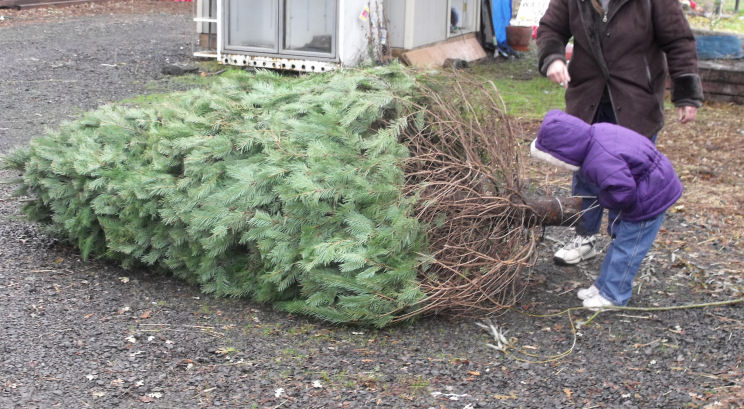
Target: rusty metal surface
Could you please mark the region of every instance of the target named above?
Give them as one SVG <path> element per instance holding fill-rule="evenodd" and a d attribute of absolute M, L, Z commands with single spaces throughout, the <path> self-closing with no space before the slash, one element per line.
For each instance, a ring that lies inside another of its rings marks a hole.
<path fill-rule="evenodd" d="M 340 64 L 336 62 L 314 60 L 313 58 L 306 59 L 265 56 L 237 54 L 228 53 L 221 54 L 220 63 L 241 66 L 248 66 L 256 68 L 262 68 L 303 72 L 322 72 L 331 71 L 339 68 Z"/>

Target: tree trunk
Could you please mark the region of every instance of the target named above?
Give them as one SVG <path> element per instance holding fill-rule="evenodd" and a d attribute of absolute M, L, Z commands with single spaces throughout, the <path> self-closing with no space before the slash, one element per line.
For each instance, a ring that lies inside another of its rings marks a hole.
<path fill-rule="evenodd" d="M 723 11 L 724 4 L 724 0 L 716 0 L 715 5 L 715 12 L 718 18 L 721 18 Z"/>
<path fill-rule="evenodd" d="M 564 197 L 540 196 L 526 199 L 526 203 L 531 209 L 536 219 L 536 225 L 549 226 L 570 226 L 574 224 L 578 221 L 581 210 L 582 199 L 578 197 Z"/>

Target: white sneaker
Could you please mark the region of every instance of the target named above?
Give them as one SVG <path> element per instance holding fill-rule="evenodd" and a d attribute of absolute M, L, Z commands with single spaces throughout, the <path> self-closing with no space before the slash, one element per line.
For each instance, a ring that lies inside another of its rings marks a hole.
<path fill-rule="evenodd" d="M 600 294 L 596 294 L 596 295 L 583 301 L 583 306 L 593 311 L 596 311 L 602 308 L 606 307 L 610 307 L 614 306 L 613 302 Z"/>
<path fill-rule="evenodd" d="M 583 289 L 578 290 L 577 293 L 578 298 L 582 300 L 586 300 L 595 296 L 599 294 L 599 291 L 597 287 L 593 284 L 590 287 Z"/>
<path fill-rule="evenodd" d="M 595 249 L 596 237 L 594 236 L 581 236 L 577 235 L 574 239 L 556 252 L 553 259 L 556 264 L 569 265 L 573 265 L 598 255 Z"/>

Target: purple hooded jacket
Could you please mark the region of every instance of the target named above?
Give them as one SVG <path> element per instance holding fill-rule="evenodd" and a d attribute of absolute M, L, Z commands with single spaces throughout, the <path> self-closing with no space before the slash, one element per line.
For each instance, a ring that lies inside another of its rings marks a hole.
<path fill-rule="evenodd" d="M 683 187 L 669 159 L 656 149 L 655 145 L 647 138 L 631 130 L 614 124 L 602 123 L 590 125 L 578 118 L 559 110 L 552 110 L 546 116 L 538 133 L 538 137 L 533 143 L 533 156 L 549 160 L 557 160 L 574 167 L 589 181 L 597 185 L 601 189 L 597 200 L 605 208 L 619 210 L 621 219 L 634 222 L 648 220 L 664 212 L 680 198 Z"/>

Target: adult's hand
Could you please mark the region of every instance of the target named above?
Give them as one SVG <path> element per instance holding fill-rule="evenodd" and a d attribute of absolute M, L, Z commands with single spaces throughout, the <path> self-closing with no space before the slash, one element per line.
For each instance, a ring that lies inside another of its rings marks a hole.
<path fill-rule="evenodd" d="M 570 78 L 566 64 L 563 60 L 557 59 L 550 64 L 546 73 L 547 77 L 553 82 L 567 89 Z"/>
<path fill-rule="evenodd" d="M 679 121 L 683 124 L 689 123 L 695 120 L 697 114 L 698 108 L 694 106 L 679 106 L 678 109 L 678 115 Z"/>

